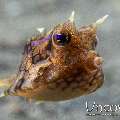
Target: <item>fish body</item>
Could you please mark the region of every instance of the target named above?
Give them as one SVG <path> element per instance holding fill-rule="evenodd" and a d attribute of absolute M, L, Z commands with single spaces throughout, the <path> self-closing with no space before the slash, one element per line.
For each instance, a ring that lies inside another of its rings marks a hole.
<path fill-rule="evenodd" d="M 103 84 L 104 76 L 102 69 L 102 59 L 99 55 L 95 50 L 97 43 L 97 37 L 96 32 L 97 28 L 96 24 L 91 24 L 87 26 L 84 26 L 78 29 L 76 27 L 74 21 L 74 14 L 73 12 L 69 19 L 65 22 L 56 26 L 48 32 L 44 33 L 40 31 L 40 34 L 36 36 L 31 38 L 32 39 L 25 44 L 24 51 L 22 61 L 15 79 L 12 82 L 10 86 L 7 90 L 8 95 L 16 96 L 20 96 L 32 99 L 47 101 L 58 101 L 71 99 L 83 95 L 91 93 L 97 90 Z"/>

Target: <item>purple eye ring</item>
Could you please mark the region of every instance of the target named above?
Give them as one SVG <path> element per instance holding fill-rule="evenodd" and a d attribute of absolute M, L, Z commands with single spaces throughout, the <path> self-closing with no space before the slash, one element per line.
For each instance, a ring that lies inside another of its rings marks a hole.
<path fill-rule="evenodd" d="M 56 40 L 58 40 L 56 41 L 62 45 L 64 45 L 64 44 L 69 42 L 70 39 L 67 39 L 70 37 L 68 37 L 64 34 L 57 34 L 51 35 L 51 34 L 46 37 L 35 41 L 33 41 L 31 43 L 32 46 L 37 46 L 44 42 L 49 40 L 53 38 L 52 37 Z"/>
<path fill-rule="evenodd" d="M 31 44 L 33 46 L 37 46 L 46 41 L 47 41 L 51 39 L 51 35 L 50 35 L 46 37 L 35 41 L 32 41 Z"/>

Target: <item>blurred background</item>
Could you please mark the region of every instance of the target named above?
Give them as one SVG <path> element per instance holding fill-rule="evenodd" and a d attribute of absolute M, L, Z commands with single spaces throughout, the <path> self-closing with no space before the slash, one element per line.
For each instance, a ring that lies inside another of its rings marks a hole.
<path fill-rule="evenodd" d="M 106 14 L 109 14 L 109 18 L 98 28 L 97 34 L 99 38 L 99 44 L 97 49 L 100 54 L 104 59 L 104 63 L 103 65 L 105 76 L 105 80 L 103 86 L 95 92 L 89 95 L 66 101 L 54 103 L 55 102 L 42 102 L 39 104 L 31 103 L 31 104 L 27 102 L 23 99 L 18 97 L 4 97 L 0 99 L 0 120 L 119 120 L 120 116 L 119 117 L 101 116 L 95 116 L 91 117 L 86 115 L 85 102 L 93 103 L 94 100 L 98 104 L 120 104 L 120 59 L 120 0 L 0 0 L 0 79 L 4 78 L 16 73 L 21 60 L 24 45 L 29 38 L 37 33 L 36 28 L 40 27 L 44 27 L 48 29 L 48 30 L 57 24 L 62 23 L 67 20 L 72 11 L 75 10 L 76 14 L 76 25 L 79 29 L 80 26 L 89 24 L 94 22 L 98 19 Z M 116 113 L 120 114 L 120 112 Z"/>

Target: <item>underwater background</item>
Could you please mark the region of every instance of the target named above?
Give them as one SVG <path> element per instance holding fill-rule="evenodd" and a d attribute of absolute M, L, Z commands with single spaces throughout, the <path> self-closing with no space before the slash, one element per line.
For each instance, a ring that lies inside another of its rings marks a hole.
<path fill-rule="evenodd" d="M 105 80 L 103 86 L 95 92 L 86 96 L 82 96 L 78 98 L 66 101 L 58 102 L 41 102 L 40 104 L 34 103 L 30 103 L 24 99 L 19 97 L 6 97 L 0 98 L 0 120 L 120 120 L 120 111 L 116 113 L 119 116 L 87 116 L 86 113 L 87 113 L 85 105 L 86 101 L 92 104 L 95 100 L 97 104 L 113 104 L 120 105 L 120 0 L 0 0 L 0 79 L 5 78 L 17 72 L 19 64 L 20 64 L 24 45 L 29 38 L 33 36 L 37 33 L 36 28 L 40 27 L 44 27 L 49 30 L 59 23 L 62 23 L 67 20 L 73 10 L 76 12 L 75 17 L 76 17 L 75 21 L 78 28 L 83 25 L 87 25 L 92 23 L 106 14 L 109 14 L 109 18 L 99 27 L 97 33 L 99 40 L 97 50 L 104 59 L 103 70 L 104 68 Z"/>

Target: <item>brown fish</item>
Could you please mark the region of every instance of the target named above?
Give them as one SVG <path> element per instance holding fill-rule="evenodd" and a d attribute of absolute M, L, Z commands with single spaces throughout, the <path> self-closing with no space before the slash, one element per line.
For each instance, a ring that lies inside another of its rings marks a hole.
<path fill-rule="evenodd" d="M 95 50 L 97 43 L 97 38 L 96 31 L 98 24 L 101 24 L 107 17 L 107 15 L 100 19 L 94 23 L 87 26 L 84 26 L 77 30 L 74 21 L 74 11 L 73 11 L 68 21 L 62 24 L 57 25 L 51 30 L 47 33 L 43 32 L 43 28 L 39 29 L 40 34 L 36 36 L 31 38 L 31 40 L 27 42 L 24 49 L 23 58 L 17 75 L 11 83 L 9 88 L 5 92 L 5 94 L 15 96 L 20 96 L 32 99 L 48 101 L 55 101 L 66 100 L 70 99 L 93 92 L 103 84 L 104 77 L 102 69 L 102 59 Z"/>

